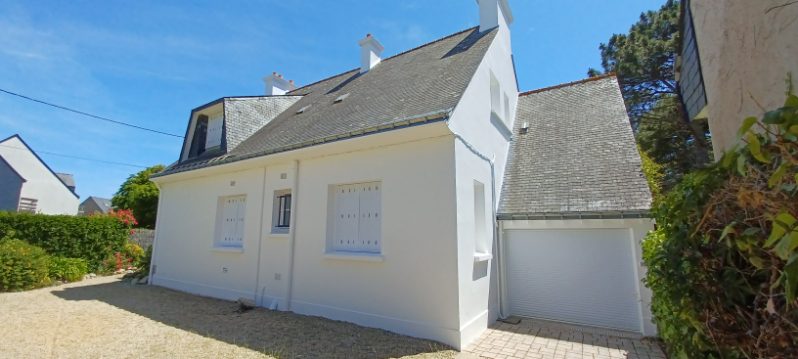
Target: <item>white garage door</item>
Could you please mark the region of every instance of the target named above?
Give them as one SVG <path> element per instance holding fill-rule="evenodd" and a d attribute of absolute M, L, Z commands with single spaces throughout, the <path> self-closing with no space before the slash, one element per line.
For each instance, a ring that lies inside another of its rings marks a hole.
<path fill-rule="evenodd" d="M 624 229 L 594 229 L 588 230 L 508 230 L 506 237 L 506 266 L 508 298 L 511 314 L 532 317 L 639 332 L 641 323 L 632 242 L 629 231 Z"/>

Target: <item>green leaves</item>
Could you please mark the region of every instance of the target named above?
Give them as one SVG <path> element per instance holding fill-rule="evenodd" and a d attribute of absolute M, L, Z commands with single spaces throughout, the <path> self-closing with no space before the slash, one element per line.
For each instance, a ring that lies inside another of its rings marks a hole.
<path fill-rule="evenodd" d="M 770 159 L 762 152 L 761 144 L 759 138 L 756 133 L 751 132 L 747 132 L 746 139 L 748 143 L 748 148 L 752 156 L 759 161 L 763 163 L 769 163 Z"/>
<path fill-rule="evenodd" d="M 758 118 L 754 117 L 747 117 L 743 122 L 741 126 L 738 131 L 738 138 L 742 138 L 750 129 L 752 126 L 758 122 Z"/>

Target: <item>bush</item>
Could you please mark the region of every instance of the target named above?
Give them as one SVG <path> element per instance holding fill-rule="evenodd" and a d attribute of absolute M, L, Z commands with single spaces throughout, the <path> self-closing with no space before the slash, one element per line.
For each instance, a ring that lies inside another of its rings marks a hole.
<path fill-rule="evenodd" d="M 763 119 L 747 118 L 740 129 L 743 145 L 725 154 L 720 163 L 708 169 L 689 175 L 665 197 L 659 199 L 653 212 L 659 228 L 650 234 L 644 244 L 644 260 L 648 268 L 646 283 L 653 291 L 652 313 L 671 356 L 682 358 L 793 358 L 798 357 L 798 211 L 798 97 L 790 96 L 784 107 L 767 113 Z"/>
<path fill-rule="evenodd" d="M 0 291 L 12 291 L 32 289 L 48 285 L 51 282 L 48 276 L 50 259 L 44 250 L 40 248 L 20 240 L 4 238 L 0 243 Z"/>
<path fill-rule="evenodd" d="M 0 212 L 0 237 L 13 232 L 15 237 L 42 248 L 51 255 L 72 258 L 81 258 L 87 260 L 90 270 L 96 270 L 104 260 L 110 255 L 121 250 L 129 234 L 129 229 L 126 224 L 111 216 L 93 216 L 87 217 L 77 216 L 32 214 L 22 213 Z"/>
<path fill-rule="evenodd" d="M 69 282 L 81 281 L 88 271 L 88 264 L 86 260 L 78 258 L 52 257 L 50 262 L 49 271 L 49 277 L 54 280 L 60 280 Z"/>
<path fill-rule="evenodd" d="M 140 267 L 141 261 L 145 254 L 145 251 L 137 244 L 130 242 L 126 242 L 122 251 L 122 255 L 126 260 L 127 264 L 136 267 Z"/>

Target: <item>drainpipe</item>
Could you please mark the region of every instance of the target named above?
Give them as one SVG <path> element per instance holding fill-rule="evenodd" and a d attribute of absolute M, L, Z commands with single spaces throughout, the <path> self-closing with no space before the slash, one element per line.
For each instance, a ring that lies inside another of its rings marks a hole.
<path fill-rule="evenodd" d="M 263 221 L 266 200 L 267 196 L 266 187 L 267 168 L 264 168 L 263 173 L 261 204 L 260 217 L 260 225 L 258 245 L 258 256 L 256 270 L 256 274 L 254 298 L 257 306 L 262 306 L 263 298 L 263 294 L 266 288 L 265 287 L 259 291 L 258 289 L 260 285 L 260 272 L 262 252 L 261 249 L 264 238 Z"/>
<path fill-rule="evenodd" d="M 497 284 L 498 286 L 497 291 L 498 311 L 499 319 L 505 319 L 509 316 L 504 312 L 505 306 L 505 302 L 504 304 L 506 286 L 504 284 L 504 279 L 506 276 L 502 263 L 504 254 L 503 239 L 503 232 L 504 230 L 503 221 L 497 220 L 497 236 L 496 238 L 497 248 L 495 256 L 497 268 Z"/>
<path fill-rule="evenodd" d="M 499 242 L 500 242 L 500 223 L 497 219 L 496 186 L 495 164 L 494 166 L 495 157 L 492 159 L 481 153 L 471 144 L 460 135 L 456 133 L 453 133 L 455 138 L 462 142 L 470 151 L 489 164 L 491 171 L 491 205 L 493 228 L 493 239 L 494 243 L 497 243 L 497 253 L 493 253 L 494 258 L 497 268 L 497 282 L 498 288 L 497 292 L 498 306 L 498 311 L 499 319 L 504 319 L 508 317 L 503 312 L 503 308 L 502 304 L 503 300 L 503 287 L 501 283 L 502 274 L 502 268 L 501 263 L 499 260 L 501 249 Z"/>
<path fill-rule="evenodd" d="M 297 228 L 297 220 L 298 215 L 297 206 L 299 195 L 298 187 L 299 181 L 299 161 L 294 159 L 293 174 L 293 185 L 291 205 L 291 214 L 289 228 L 290 228 L 289 241 L 289 261 L 288 284 L 286 299 L 286 310 L 290 310 L 293 291 L 294 272 L 295 240 Z"/>

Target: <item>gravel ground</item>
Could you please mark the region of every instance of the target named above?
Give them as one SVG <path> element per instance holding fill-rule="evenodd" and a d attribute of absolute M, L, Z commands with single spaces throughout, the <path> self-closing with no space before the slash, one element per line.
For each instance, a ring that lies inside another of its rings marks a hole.
<path fill-rule="evenodd" d="M 382 358 L 406 356 L 420 358 L 452 358 L 458 353 L 439 343 L 399 335 L 382 330 L 366 328 L 347 323 L 283 312 L 275 312 L 259 308 L 238 314 L 236 303 L 195 296 L 154 286 L 134 286 L 121 281 L 119 277 L 100 277 L 76 283 L 18 293 L 0 293 L 0 358 L 262 358 L 267 357 L 290 358 Z"/>

